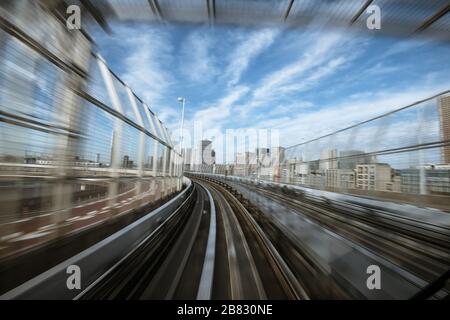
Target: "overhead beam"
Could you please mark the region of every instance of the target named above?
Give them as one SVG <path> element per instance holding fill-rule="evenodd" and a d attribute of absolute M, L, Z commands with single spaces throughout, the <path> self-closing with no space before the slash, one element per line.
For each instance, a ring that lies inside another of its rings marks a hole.
<path fill-rule="evenodd" d="M 94 6 L 90 0 L 80 0 L 81 4 L 85 7 L 96 21 L 103 29 L 105 32 L 110 33 L 111 31 L 107 22 L 100 11 Z"/>
<path fill-rule="evenodd" d="M 216 13 L 215 0 L 206 0 L 208 16 L 209 24 L 213 26 L 216 18 Z"/>
<path fill-rule="evenodd" d="M 426 21 L 422 23 L 416 31 L 416 32 L 420 32 L 426 29 L 449 12 L 450 12 L 450 3 L 442 8 L 437 12 L 433 15 L 429 17 Z"/>
<path fill-rule="evenodd" d="M 353 25 L 357 20 L 366 10 L 371 4 L 374 1 L 372 0 L 367 0 L 365 4 L 361 7 L 351 20 L 350 25 Z"/>
<path fill-rule="evenodd" d="M 293 5 L 294 1 L 295 0 L 290 0 L 290 1 L 287 8 L 285 13 L 284 16 L 284 21 L 286 21 L 289 15 Z"/>
<path fill-rule="evenodd" d="M 159 5 L 157 0 L 148 0 L 150 6 L 153 13 L 157 18 L 160 22 L 163 22 L 163 16 Z"/>

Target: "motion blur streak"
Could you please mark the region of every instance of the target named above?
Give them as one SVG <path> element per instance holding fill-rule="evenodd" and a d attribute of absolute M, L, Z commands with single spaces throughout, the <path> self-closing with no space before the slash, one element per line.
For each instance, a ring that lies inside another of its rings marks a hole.
<path fill-rule="evenodd" d="M 82 229 L 91 228 L 106 220 L 116 221 L 143 207 L 156 207 L 181 189 L 181 170 L 179 155 L 173 146 L 166 128 L 146 104 L 108 68 L 104 61 L 93 52 L 93 44 L 86 33 L 78 31 L 68 31 L 64 21 L 57 18 L 58 7 L 50 8 L 33 1 L 2 1 L 0 8 L 0 228 L 0 258 L 11 256 Z"/>
<path fill-rule="evenodd" d="M 148 105 L 109 67 L 104 58 L 95 52 L 95 44 L 87 32 L 93 25 L 111 33 L 110 22 L 145 22 L 164 26 L 167 22 L 216 25 L 273 26 L 279 30 L 317 23 L 322 28 L 337 26 L 367 31 L 365 13 L 369 5 L 382 6 L 383 22 L 380 33 L 404 37 L 416 36 L 444 43 L 449 40 L 449 1 L 352 0 L 280 1 L 74 0 L 83 17 L 82 28 L 67 28 L 67 0 L 7 0 L 0 3 L 0 299 L 371 299 L 450 298 L 450 90 L 406 106 L 390 106 L 392 111 L 286 148 L 257 142 L 254 150 L 237 153 L 231 163 L 217 164 L 212 140 L 200 140 L 199 150 L 176 148 L 166 127 Z M 69 270 L 79 270 L 82 276 L 75 285 L 68 285 Z M 381 284 L 369 285 L 369 270 L 381 272 Z M 237 100 L 249 89 L 242 87 L 223 101 Z M 185 98 L 180 98 L 184 114 Z M 360 106 L 349 110 L 358 114 Z"/>

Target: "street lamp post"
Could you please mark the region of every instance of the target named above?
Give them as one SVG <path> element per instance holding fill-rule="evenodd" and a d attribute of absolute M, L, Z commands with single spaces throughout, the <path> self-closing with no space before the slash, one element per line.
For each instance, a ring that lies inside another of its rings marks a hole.
<path fill-rule="evenodd" d="M 185 102 L 185 98 L 183 97 L 179 97 L 177 101 L 182 103 L 182 112 L 181 119 L 180 136 L 180 148 L 179 146 L 180 156 L 182 153 L 183 135 L 184 119 Z"/>
<path fill-rule="evenodd" d="M 182 146 L 183 144 L 183 136 L 184 118 L 185 103 L 186 99 L 183 97 L 178 97 L 178 102 L 181 102 L 182 104 L 181 127 L 180 125 L 180 140 L 179 151 L 181 158 L 181 174 L 184 170 L 184 158 Z"/>

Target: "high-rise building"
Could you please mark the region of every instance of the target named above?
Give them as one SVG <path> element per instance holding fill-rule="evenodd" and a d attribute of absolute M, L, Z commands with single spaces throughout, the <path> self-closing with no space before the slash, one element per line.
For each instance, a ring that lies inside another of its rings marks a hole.
<path fill-rule="evenodd" d="M 183 155 L 184 169 L 188 171 L 191 170 L 191 164 L 193 164 L 193 158 L 192 149 L 190 148 L 186 148 L 183 150 L 184 154 Z"/>
<path fill-rule="evenodd" d="M 282 175 L 285 179 L 284 182 L 293 183 L 295 182 L 297 175 L 297 165 L 300 161 L 295 158 L 293 159 L 286 159 L 286 160 L 283 164 Z"/>
<path fill-rule="evenodd" d="M 234 170 L 234 174 L 240 176 L 246 176 L 251 174 L 251 165 L 254 165 L 256 162 L 255 157 L 255 153 L 249 152 L 245 152 L 241 153 L 236 153 L 235 158 Z"/>
<path fill-rule="evenodd" d="M 257 148 L 256 151 L 256 156 L 258 164 L 259 165 L 263 166 L 267 166 L 270 165 L 270 149 L 268 148 Z"/>
<path fill-rule="evenodd" d="M 212 165 L 213 163 L 213 158 L 212 141 L 208 140 L 201 140 L 199 143 L 199 150 L 200 154 L 198 159 L 200 160 L 199 163 L 203 165 Z"/>
<path fill-rule="evenodd" d="M 450 141 L 450 96 L 446 96 L 440 97 L 439 102 L 439 115 L 440 123 L 441 141 Z M 445 145 L 447 146 L 442 147 L 441 151 L 442 155 L 442 162 L 446 164 L 450 164 L 450 145 Z"/>
<path fill-rule="evenodd" d="M 214 149 L 212 149 L 211 152 L 211 162 L 212 164 L 216 164 L 216 153 Z"/>
<path fill-rule="evenodd" d="M 349 169 L 326 169 L 326 183 L 328 187 L 336 188 L 351 189 L 355 189 L 356 177 L 356 171 Z"/>
<path fill-rule="evenodd" d="M 250 153 L 248 152 L 246 152 L 240 153 L 239 152 L 235 154 L 235 165 L 242 165 L 249 164 Z"/>
<path fill-rule="evenodd" d="M 319 165 L 319 169 L 323 171 L 324 172 L 329 169 L 337 169 L 337 165 L 338 159 L 337 160 L 338 155 L 338 151 L 336 149 L 332 149 L 330 150 L 322 150 L 321 153 Z"/>
<path fill-rule="evenodd" d="M 282 175 L 282 166 L 285 160 L 285 148 L 283 147 L 272 147 L 271 150 L 271 165 L 273 169 L 273 173 L 272 171 L 274 177 L 281 177 Z"/>
<path fill-rule="evenodd" d="M 400 191 L 400 180 L 394 180 L 393 171 L 389 164 L 383 163 L 375 163 L 373 164 L 361 164 L 356 166 L 356 187 L 359 189 L 366 190 L 389 191 Z"/>
<path fill-rule="evenodd" d="M 128 155 L 126 155 L 123 157 L 122 166 L 124 168 L 132 168 L 134 167 L 134 163 L 133 162 Z"/>
<path fill-rule="evenodd" d="M 283 147 L 272 147 L 271 150 L 272 163 L 276 165 L 281 165 L 285 160 L 285 148 Z"/>
<path fill-rule="evenodd" d="M 338 167 L 340 169 L 350 169 L 352 170 L 356 168 L 356 165 L 361 164 L 367 164 L 376 163 L 376 156 L 372 155 L 367 155 L 364 151 L 358 150 L 344 150 L 339 152 L 339 156 Z"/>
<path fill-rule="evenodd" d="M 425 183 L 425 189 L 427 194 L 442 195 L 450 195 L 450 165 L 427 165 L 423 166 Z M 401 181 L 401 191 L 407 193 L 419 194 L 420 192 L 421 167 L 412 168 L 399 170 Z"/>
<path fill-rule="evenodd" d="M 272 174 L 271 162 L 270 149 L 268 148 L 262 148 L 262 147 L 256 149 L 257 170 L 256 174 L 258 177 L 262 176 L 266 177 L 270 177 Z"/>

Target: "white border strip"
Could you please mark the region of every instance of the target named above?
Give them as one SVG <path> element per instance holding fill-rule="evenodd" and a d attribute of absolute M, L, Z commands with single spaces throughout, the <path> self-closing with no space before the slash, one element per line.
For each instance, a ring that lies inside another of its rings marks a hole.
<path fill-rule="evenodd" d="M 208 240 L 202 272 L 199 286 L 197 296 L 197 300 L 210 300 L 211 298 L 214 270 L 215 257 L 216 235 L 216 213 L 214 201 L 211 194 L 207 188 L 200 184 L 199 185 L 207 192 L 210 203 L 210 226 L 209 231 Z"/>

